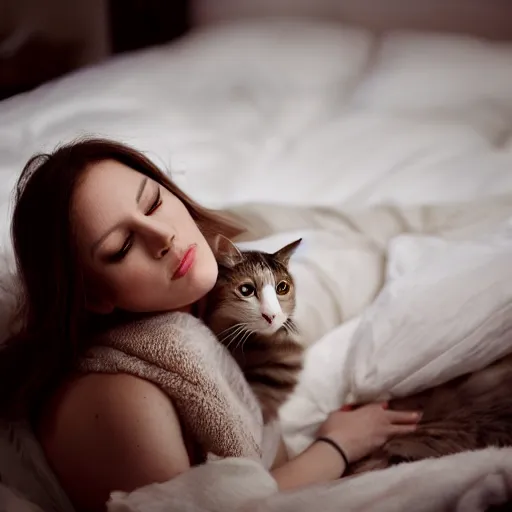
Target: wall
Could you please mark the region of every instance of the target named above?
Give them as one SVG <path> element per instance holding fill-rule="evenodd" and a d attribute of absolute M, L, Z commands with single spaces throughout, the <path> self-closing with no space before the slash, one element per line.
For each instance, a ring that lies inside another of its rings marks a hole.
<path fill-rule="evenodd" d="M 512 2 L 508 0 L 257 0 L 193 0 L 192 19 L 198 24 L 205 24 L 234 19 L 289 15 L 337 19 L 348 23 L 366 26 L 378 31 L 393 28 L 406 28 L 463 32 L 491 38 L 504 39 L 512 39 Z"/>
<path fill-rule="evenodd" d="M 0 0 L 0 57 L 7 52 L 14 52 L 35 33 L 58 43 L 69 42 L 76 46 L 78 50 L 76 57 L 78 66 L 100 60 L 109 53 L 108 16 L 108 0 Z"/>

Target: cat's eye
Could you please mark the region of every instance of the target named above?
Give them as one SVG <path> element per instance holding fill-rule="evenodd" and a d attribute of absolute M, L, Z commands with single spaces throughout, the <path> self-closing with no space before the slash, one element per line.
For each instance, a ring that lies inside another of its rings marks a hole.
<path fill-rule="evenodd" d="M 282 281 L 278 283 L 276 287 L 276 293 L 279 295 L 286 295 L 290 290 L 290 285 L 286 281 Z"/>
<path fill-rule="evenodd" d="M 253 285 L 249 283 L 247 283 L 239 286 L 238 290 L 240 294 L 244 297 L 250 297 L 255 294 L 255 289 Z"/>

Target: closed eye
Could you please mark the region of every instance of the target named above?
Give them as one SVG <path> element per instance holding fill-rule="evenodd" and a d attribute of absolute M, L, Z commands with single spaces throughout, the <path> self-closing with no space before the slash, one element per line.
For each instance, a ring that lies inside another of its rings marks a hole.
<path fill-rule="evenodd" d="M 113 254 L 108 257 L 108 261 L 112 263 L 121 262 L 127 254 L 131 248 L 133 244 L 133 233 L 130 233 L 120 250 Z M 155 212 L 160 206 L 162 204 L 160 187 L 158 187 L 157 192 L 155 199 L 148 209 L 146 210 L 145 215 L 148 216 Z"/>
<path fill-rule="evenodd" d="M 107 259 L 109 263 L 116 263 L 121 261 L 126 255 L 132 246 L 133 244 L 133 234 L 130 234 L 125 241 L 121 249 L 115 253 L 111 255 L 109 255 Z"/>
<path fill-rule="evenodd" d="M 148 216 L 155 212 L 159 207 L 162 204 L 160 187 L 158 187 L 157 192 L 156 198 L 155 199 L 149 208 L 144 214 Z"/>

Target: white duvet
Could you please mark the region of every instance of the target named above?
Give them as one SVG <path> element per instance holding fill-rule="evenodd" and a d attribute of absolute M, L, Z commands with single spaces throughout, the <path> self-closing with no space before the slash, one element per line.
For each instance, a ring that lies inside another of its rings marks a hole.
<path fill-rule="evenodd" d="M 305 369 L 297 390 L 281 411 L 286 440 L 291 453 L 298 453 L 313 441 L 315 431 L 328 413 L 346 403 L 356 403 L 407 395 L 444 382 L 470 371 L 475 371 L 512 352 L 512 232 L 508 222 L 497 232 L 470 240 L 447 241 L 440 238 L 405 235 L 396 237 L 390 245 L 387 282 L 375 301 L 359 315 L 328 332 L 308 352 Z"/>
<path fill-rule="evenodd" d="M 196 33 L 178 43 L 119 58 L 100 67 L 82 71 L 25 95 L 0 103 L 0 236 L 7 239 L 10 193 L 17 174 L 30 155 L 85 133 L 111 137 L 136 145 L 165 168 L 188 193 L 208 206 L 231 208 L 247 220 L 252 238 L 273 235 L 257 245 L 263 248 L 302 232 L 306 243 L 294 262 L 301 298 L 298 311 L 308 342 L 312 344 L 300 388 L 281 413 L 290 452 L 300 451 L 310 440 L 315 428 L 330 410 L 348 400 L 407 393 L 484 364 L 508 351 L 508 305 L 511 298 L 508 233 L 503 224 L 512 212 L 512 46 L 458 37 L 408 33 L 388 34 L 377 40 L 367 32 L 328 24 L 279 21 L 221 27 Z M 428 238 L 399 237 L 406 232 L 432 236 Z"/>

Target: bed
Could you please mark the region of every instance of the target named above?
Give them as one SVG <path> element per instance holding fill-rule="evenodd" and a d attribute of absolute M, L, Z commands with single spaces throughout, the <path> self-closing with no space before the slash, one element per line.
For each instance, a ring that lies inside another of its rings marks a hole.
<path fill-rule="evenodd" d="M 18 172 L 32 154 L 89 133 L 121 140 L 146 152 L 159 165 L 169 170 L 177 184 L 204 205 L 225 209 L 239 216 L 250 229 L 240 243 L 262 248 L 273 247 L 299 233 L 305 236 L 305 248 L 297 254 L 294 270 L 301 288 L 308 290 L 298 312 L 310 348 L 303 381 L 281 414 L 289 452 L 297 453 L 308 444 L 315 427 L 330 410 L 348 401 L 403 395 L 481 367 L 512 350 L 509 341 L 512 269 L 507 268 L 511 250 L 512 180 L 512 43 L 482 40 L 471 36 L 399 30 L 379 34 L 333 22 L 277 19 L 244 21 L 201 28 L 177 43 L 122 56 L 100 66 L 81 71 L 0 104 L 0 225 L 5 263 L 1 276 L 5 280 L 11 272 L 8 233 L 10 194 Z M 286 501 L 258 469 L 243 461 L 225 461 L 189 472 L 187 478 L 204 482 L 216 475 L 238 471 L 261 486 L 244 494 L 245 502 L 230 502 L 225 478 L 222 492 L 207 503 L 191 501 L 193 480 L 179 480 L 153 492 L 151 488 L 112 497 L 111 510 L 175 510 L 284 510 L 306 510 L 323 498 L 326 510 L 370 510 L 378 498 L 381 510 L 483 510 L 508 499 L 512 488 L 512 456 L 507 449 L 494 449 L 388 470 L 378 477 L 369 474 L 311 494 L 295 494 Z M 9 452 L 3 459 L 19 468 L 18 481 L 0 490 L 15 503 L 19 492 L 44 510 L 71 510 L 40 458 L 36 464 Z M 4 330 L 14 301 L 4 291 L 0 326 Z M 21 444 L 37 452 L 29 433 L 21 429 L 16 434 Z M 38 473 L 34 480 L 20 480 L 24 465 Z M 174 503 L 173 485 L 180 485 L 180 499 Z M 453 467 L 474 468 L 455 474 Z M 445 282 L 459 293 L 446 293 Z M 431 499 L 435 483 L 438 502 Z M 412 485 L 399 487 L 405 477 Z"/>

